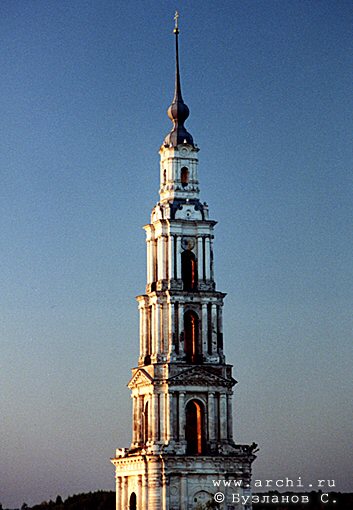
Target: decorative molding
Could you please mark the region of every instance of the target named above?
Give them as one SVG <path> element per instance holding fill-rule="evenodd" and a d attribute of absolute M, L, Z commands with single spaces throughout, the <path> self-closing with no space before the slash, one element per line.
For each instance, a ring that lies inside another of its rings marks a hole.
<path fill-rule="evenodd" d="M 236 381 L 232 378 L 226 379 L 204 368 L 199 366 L 195 366 L 195 367 L 184 370 L 178 374 L 168 379 L 169 386 L 204 386 L 206 391 L 209 386 L 220 386 L 229 388 L 235 385 Z"/>
<path fill-rule="evenodd" d="M 130 380 L 128 384 L 129 389 L 133 389 L 133 388 L 145 386 L 149 385 L 153 383 L 153 379 L 146 371 L 142 369 L 138 369 Z"/>

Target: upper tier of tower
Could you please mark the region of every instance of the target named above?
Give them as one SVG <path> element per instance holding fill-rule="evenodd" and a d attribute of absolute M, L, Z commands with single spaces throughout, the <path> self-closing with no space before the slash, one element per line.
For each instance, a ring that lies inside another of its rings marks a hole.
<path fill-rule="evenodd" d="M 192 135 L 185 128 L 184 123 L 189 115 L 189 109 L 183 100 L 181 89 L 179 58 L 179 51 L 178 40 L 179 30 L 177 23 L 174 30 L 175 38 L 175 49 L 176 61 L 174 98 L 167 112 L 169 117 L 173 123 L 170 133 L 166 136 L 160 149 L 160 195 L 162 204 L 168 203 L 178 200 L 184 202 L 191 199 L 198 200 L 199 194 L 197 165 L 198 167 L 198 161 L 197 154 L 199 150 L 194 142 Z"/>
<path fill-rule="evenodd" d="M 170 147 L 162 146 L 160 150 L 160 188 L 159 192 L 162 203 L 171 202 L 177 199 L 184 201 L 188 199 L 199 199 L 198 160 L 197 156 L 198 149 L 189 144 L 181 144 L 175 147 Z"/>

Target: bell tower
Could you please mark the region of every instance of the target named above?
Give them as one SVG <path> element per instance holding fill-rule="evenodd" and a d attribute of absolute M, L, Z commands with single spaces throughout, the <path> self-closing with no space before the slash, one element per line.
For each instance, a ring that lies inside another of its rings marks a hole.
<path fill-rule="evenodd" d="M 152 211 L 150 223 L 145 226 L 147 249 L 147 283 L 145 293 L 137 297 L 140 319 L 140 353 L 137 367 L 132 370 L 132 377 L 128 385 L 132 395 L 132 441 L 129 448 L 118 449 L 112 461 L 116 468 L 116 510 L 183 510 L 206 508 L 207 502 L 212 501 L 215 493 L 221 492 L 224 497 L 215 508 L 230 510 L 239 508 L 232 494 L 250 495 L 251 469 L 256 445 L 239 445 L 233 441 L 232 398 L 235 381 L 232 376 L 232 366 L 226 363 L 223 347 L 222 311 L 225 294 L 216 289 L 213 262 L 213 246 L 215 221 L 210 219 L 207 204 L 199 200 L 198 159 L 199 149 L 184 124 L 189 115 L 189 109 L 182 99 L 179 67 L 178 14 L 176 13 L 174 30 L 176 54 L 175 94 L 167 113 L 173 124 L 160 149 L 160 199 Z M 215 486 L 213 480 L 241 480 L 241 487 Z M 252 508 L 247 497 L 247 505 L 240 508 Z"/>

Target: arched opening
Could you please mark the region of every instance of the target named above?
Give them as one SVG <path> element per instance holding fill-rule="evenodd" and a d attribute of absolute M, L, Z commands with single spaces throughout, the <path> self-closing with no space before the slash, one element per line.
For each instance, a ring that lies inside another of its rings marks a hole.
<path fill-rule="evenodd" d="M 130 510 L 137 510 L 137 500 L 136 493 L 134 492 L 132 492 L 130 496 L 129 509 Z"/>
<path fill-rule="evenodd" d="M 199 338 L 199 320 L 197 315 L 195 312 L 188 310 L 184 315 L 184 349 L 186 356 L 186 361 L 190 363 L 194 363 L 198 362 L 200 357 Z"/>
<path fill-rule="evenodd" d="M 181 170 L 181 183 L 183 187 L 186 187 L 188 185 L 189 181 L 189 171 L 187 167 L 182 167 Z"/>
<path fill-rule="evenodd" d="M 181 255 L 182 267 L 182 271 L 183 289 L 189 291 L 197 289 L 198 278 L 197 269 L 197 263 L 195 254 L 190 250 L 184 250 Z"/>
<path fill-rule="evenodd" d="M 166 177 L 167 173 L 165 168 L 163 171 L 163 185 L 167 184 L 166 183 Z"/>
<path fill-rule="evenodd" d="M 205 437 L 204 408 L 201 402 L 196 400 L 192 400 L 187 403 L 185 411 L 186 415 L 185 437 L 187 442 L 187 454 L 195 455 L 196 454 L 203 454 L 205 451 Z"/>
<path fill-rule="evenodd" d="M 149 439 L 148 435 L 149 431 L 148 432 L 149 426 L 148 414 L 149 408 L 148 403 L 147 401 L 144 408 L 143 427 L 143 437 L 145 445 L 147 443 Z"/>

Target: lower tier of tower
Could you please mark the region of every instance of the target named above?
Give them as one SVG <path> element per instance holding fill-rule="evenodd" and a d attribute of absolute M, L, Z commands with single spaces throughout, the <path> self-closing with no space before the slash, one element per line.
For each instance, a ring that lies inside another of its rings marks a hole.
<path fill-rule="evenodd" d="M 236 445 L 237 452 L 232 455 L 202 456 L 192 456 L 168 455 L 164 454 L 154 455 L 147 454 L 137 455 L 127 453 L 123 456 L 114 458 L 112 462 L 116 468 L 116 510 L 196 510 L 210 508 L 217 508 L 221 510 L 251 510 L 251 465 L 255 458 L 252 449 L 247 445 Z"/>

